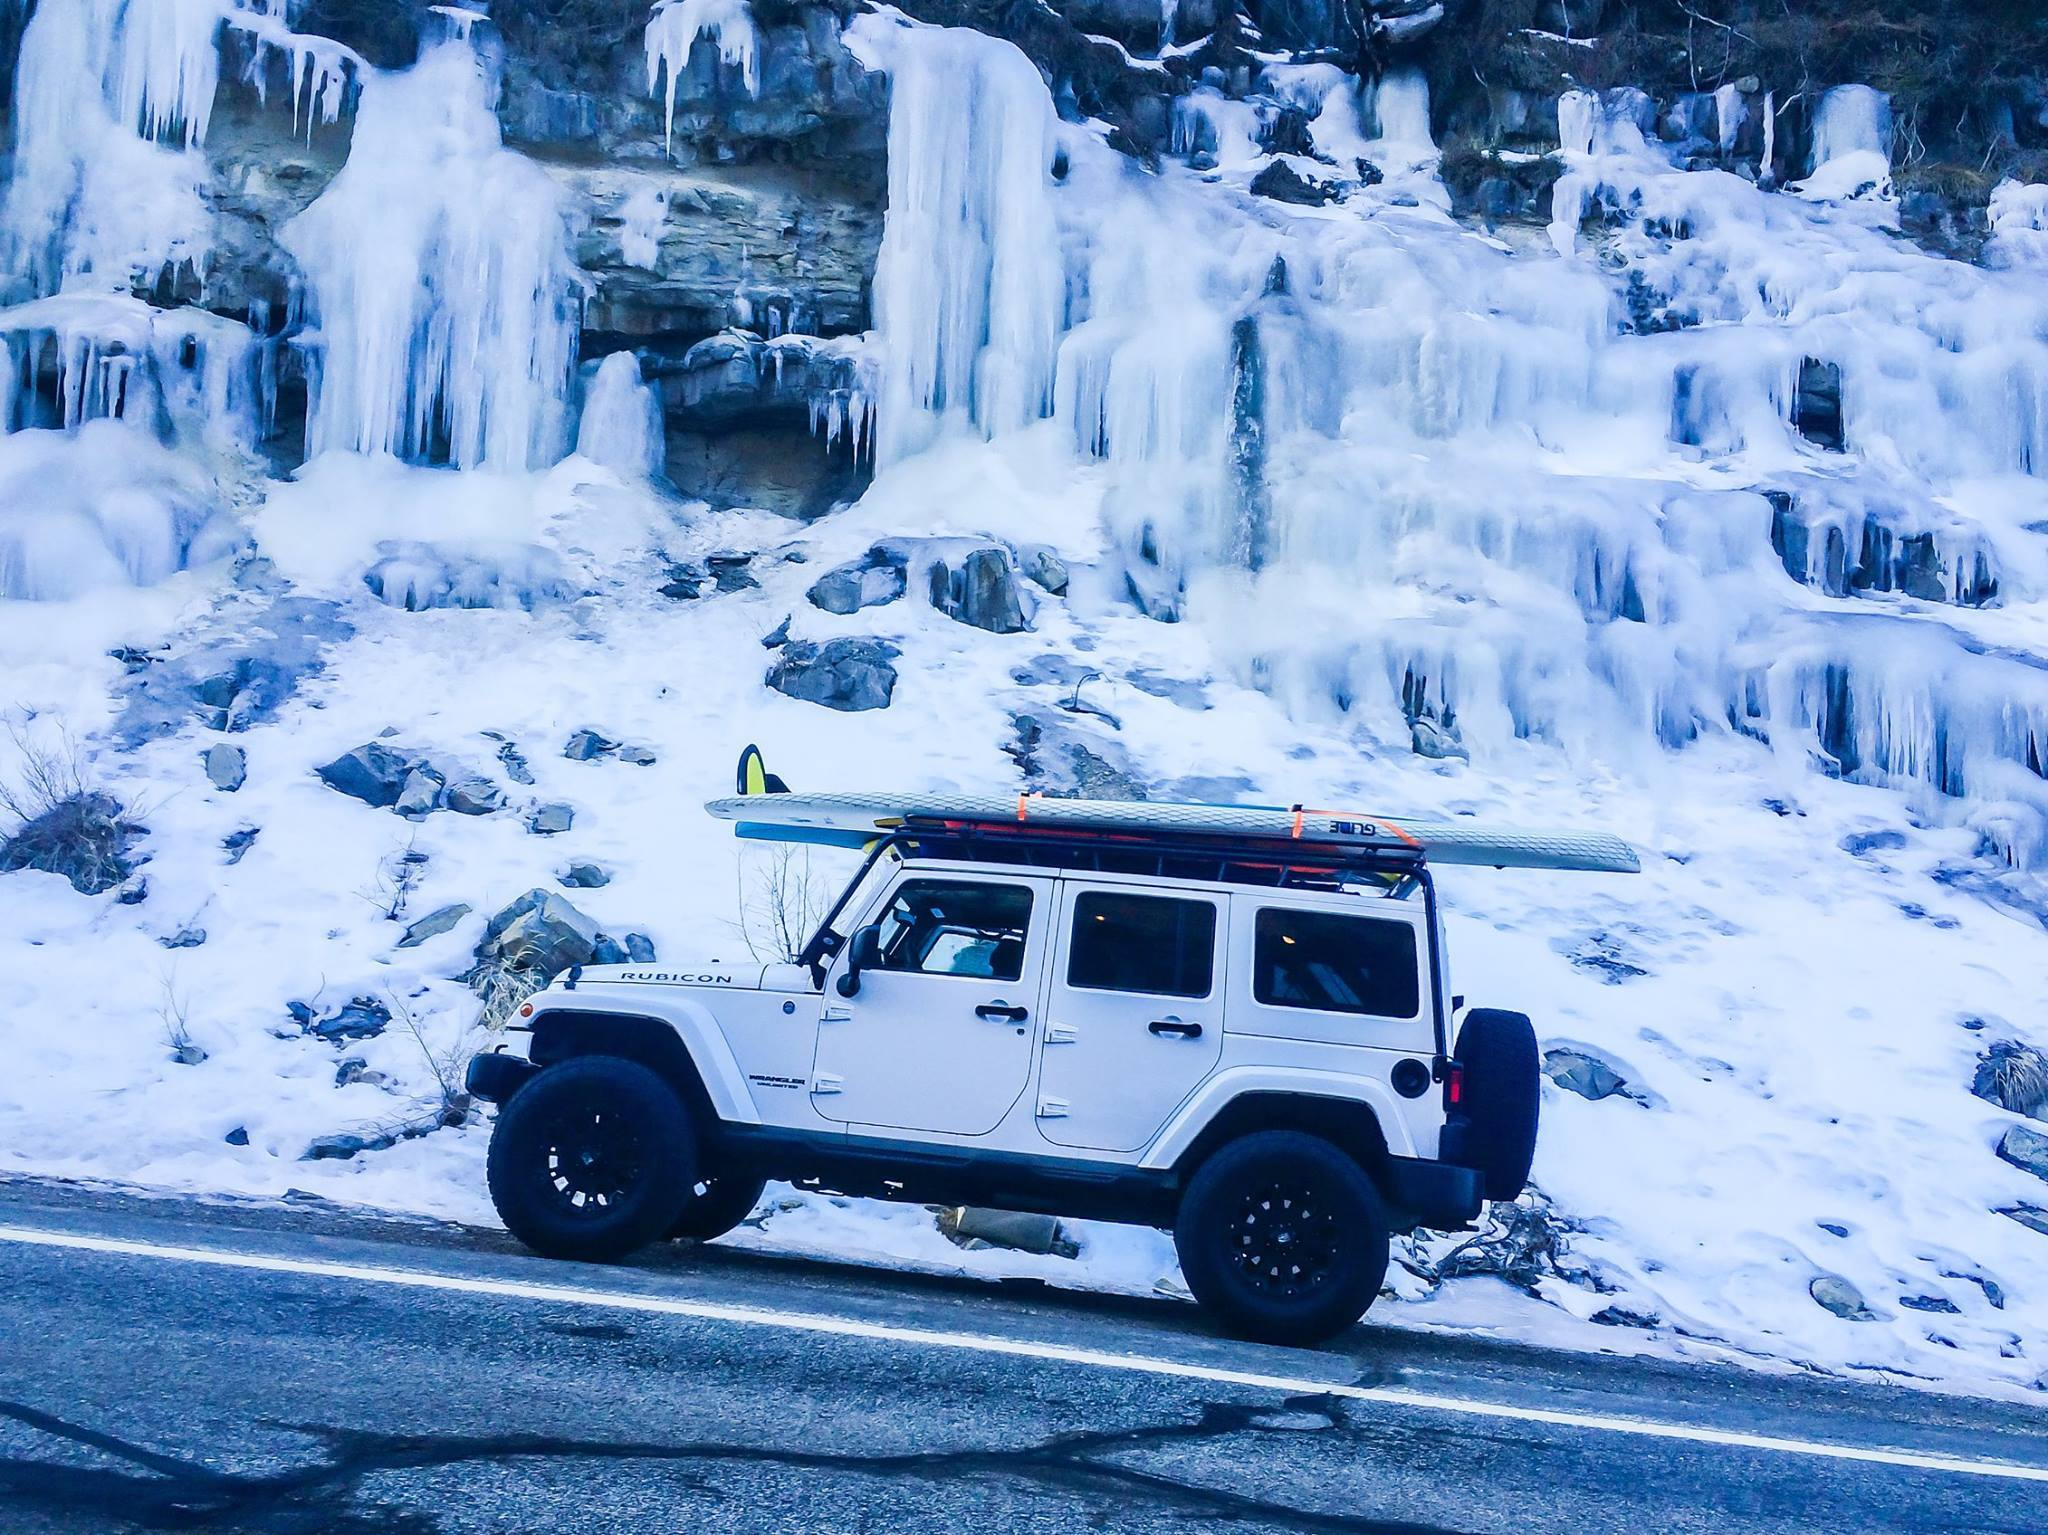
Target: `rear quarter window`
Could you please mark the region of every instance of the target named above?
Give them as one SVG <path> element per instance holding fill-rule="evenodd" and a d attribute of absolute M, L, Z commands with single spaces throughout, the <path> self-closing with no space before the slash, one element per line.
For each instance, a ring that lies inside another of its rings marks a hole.
<path fill-rule="evenodd" d="M 1420 1006 L 1420 976 L 1415 928 L 1404 922 L 1287 908 L 1263 908 L 1255 919 L 1253 997 L 1261 1005 L 1395 1019 L 1415 1018 Z"/>

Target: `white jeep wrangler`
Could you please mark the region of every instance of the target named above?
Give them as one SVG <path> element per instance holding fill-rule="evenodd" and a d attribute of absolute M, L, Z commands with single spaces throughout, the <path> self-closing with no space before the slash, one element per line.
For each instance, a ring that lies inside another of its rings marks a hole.
<path fill-rule="evenodd" d="M 769 1178 L 850 1195 L 1039 1212 L 1171 1228 L 1189 1290 L 1234 1333 L 1274 1342 L 1320 1341 L 1357 1321 L 1381 1288 L 1393 1233 L 1467 1228 L 1488 1200 L 1513 1200 L 1528 1176 L 1539 1115 L 1537 1041 L 1523 1014 L 1465 1008 L 1451 994 L 1439 913 L 1422 840 L 1388 825 L 1269 811 L 1078 802 L 779 795 L 716 802 L 713 812 L 756 821 L 742 833 L 867 845 L 866 862 L 793 964 L 620 965 L 574 969 L 524 1004 L 504 1043 L 471 1064 L 469 1090 L 501 1105 L 488 1156 L 489 1189 L 506 1227 L 538 1253 L 613 1261 L 661 1238 L 711 1239 L 753 1211 Z M 1545 861 L 1552 867 L 1626 867 L 1634 855 L 1607 838 L 1606 862 Z"/>

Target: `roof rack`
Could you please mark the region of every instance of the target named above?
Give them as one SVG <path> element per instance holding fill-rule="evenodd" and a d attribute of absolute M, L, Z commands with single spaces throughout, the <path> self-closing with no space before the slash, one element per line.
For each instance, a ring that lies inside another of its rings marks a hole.
<path fill-rule="evenodd" d="M 1274 887 L 1330 889 L 1352 883 L 1421 881 L 1426 875 L 1426 854 L 1421 848 L 1365 848 L 1217 834 L 1135 832 L 1020 826 L 1009 823 L 912 816 L 888 840 L 907 857 L 958 857 L 974 861 Z"/>

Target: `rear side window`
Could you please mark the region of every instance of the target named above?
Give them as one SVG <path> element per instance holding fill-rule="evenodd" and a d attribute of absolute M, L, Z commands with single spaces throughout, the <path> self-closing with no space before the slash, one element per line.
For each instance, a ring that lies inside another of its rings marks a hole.
<path fill-rule="evenodd" d="M 880 922 L 883 969 L 1016 982 L 1022 976 L 1032 900 L 1029 887 L 973 882 L 914 880 L 903 883 Z"/>
<path fill-rule="evenodd" d="M 1419 971 L 1414 928 L 1407 923 L 1282 908 L 1265 908 L 1258 913 L 1255 924 L 1254 997 L 1264 1005 L 1403 1019 L 1415 1017 L 1419 1010 Z"/>
<path fill-rule="evenodd" d="M 1077 897 L 1067 979 L 1071 987 L 1183 997 L 1201 997 L 1210 994 L 1215 949 L 1216 907 L 1210 902 L 1087 891 Z"/>

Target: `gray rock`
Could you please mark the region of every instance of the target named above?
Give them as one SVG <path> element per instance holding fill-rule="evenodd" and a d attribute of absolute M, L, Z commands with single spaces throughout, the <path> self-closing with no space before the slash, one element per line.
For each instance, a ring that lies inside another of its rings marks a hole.
<path fill-rule="evenodd" d="M 548 975 L 593 961 L 601 934 L 595 921 L 557 893 L 537 888 L 527 892 L 492 917 L 475 952 L 478 962 Z"/>
<path fill-rule="evenodd" d="M 507 741 L 500 744 L 497 755 L 509 778 L 515 783 L 522 785 L 532 785 L 535 781 L 526 758 L 513 743 Z"/>
<path fill-rule="evenodd" d="M 638 964 L 654 964 L 657 959 L 657 951 L 651 938 L 646 933 L 630 932 L 625 935 L 624 943 L 629 961 Z"/>
<path fill-rule="evenodd" d="M 383 1003 L 374 998 L 357 996 L 330 1014 L 315 1014 L 308 1004 L 296 1002 L 288 1005 L 292 1015 L 309 1034 L 332 1043 L 375 1037 L 383 1032 L 391 1020 L 391 1013 Z"/>
<path fill-rule="evenodd" d="M 260 827 L 241 827 L 224 838 L 221 844 L 227 855 L 226 861 L 229 865 L 238 864 L 260 835 Z"/>
<path fill-rule="evenodd" d="M 775 649 L 787 643 L 790 637 L 791 617 L 786 615 L 779 624 L 761 639 L 762 647 L 768 649 Z"/>
<path fill-rule="evenodd" d="M 2001 1208 L 1999 1213 L 2042 1235 L 2048 1235 L 2048 1209 L 2026 1204 L 2011 1207 Z"/>
<path fill-rule="evenodd" d="M 1811 1281 L 1808 1291 L 1815 1302 L 1839 1318 L 1851 1321 L 1867 1321 L 1876 1319 L 1876 1313 L 1870 1310 L 1861 1292 L 1849 1280 L 1838 1275 L 1824 1274 Z"/>
<path fill-rule="evenodd" d="M 396 946 L 402 949 L 415 947 L 454 928 L 473 909 L 465 903 L 453 903 L 437 909 L 409 925 Z"/>
<path fill-rule="evenodd" d="M 1419 717 L 1411 722 L 1411 746 L 1416 755 L 1435 760 L 1469 760 L 1469 754 L 1454 729 L 1428 717 Z"/>
<path fill-rule="evenodd" d="M 1289 161 L 1276 159 L 1259 172 L 1250 182 L 1250 189 L 1254 194 L 1290 204 L 1305 206 L 1319 206 L 1330 201 L 1336 194 L 1335 188 L 1330 184 L 1297 172 Z"/>
<path fill-rule="evenodd" d="M 443 805 L 447 810 L 460 814 L 474 816 L 488 815 L 502 808 L 505 802 L 503 793 L 495 783 L 480 774 L 469 773 L 449 781 L 443 797 Z"/>
<path fill-rule="evenodd" d="M 861 559 L 826 572 L 808 589 L 807 598 L 813 604 L 828 613 L 847 615 L 869 607 L 884 605 L 900 598 L 906 589 L 906 563 L 902 555 L 877 546 Z"/>
<path fill-rule="evenodd" d="M 348 1160 L 365 1151 L 387 1149 L 396 1143 L 396 1138 L 384 1135 L 368 1136 L 344 1133 L 316 1137 L 302 1155 L 301 1160 Z"/>
<path fill-rule="evenodd" d="M 618 743 L 609 739 L 594 729 L 586 727 L 572 733 L 563 749 L 562 755 L 569 760 L 585 761 L 609 754 L 617 750 Z"/>
<path fill-rule="evenodd" d="M 2012 1125 L 2006 1132 L 1997 1149 L 1998 1156 L 2012 1165 L 2048 1181 L 2048 1136 L 2023 1125 Z"/>
<path fill-rule="evenodd" d="M 409 759 L 379 742 L 369 742 L 316 769 L 321 780 L 335 790 L 382 809 L 396 805 L 413 765 Z"/>
<path fill-rule="evenodd" d="M 600 888 L 610 883 L 610 875 L 598 865 L 586 862 L 572 864 L 559 878 L 561 884 L 570 888 Z"/>
<path fill-rule="evenodd" d="M 618 760 L 629 765 L 642 766 L 656 765 L 658 759 L 657 754 L 650 748 L 644 745 L 621 745 L 616 754 Z"/>
<path fill-rule="evenodd" d="M 998 634 L 1022 632 L 1030 627 L 1019 587 L 1017 570 L 1005 549 L 989 546 L 968 551 L 955 566 L 942 559 L 934 562 L 928 569 L 929 595 L 933 607 L 960 622 Z"/>
<path fill-rule="evenodd" d="M 1543 1072 L 1554 1083 L 1589 1100 L 1596 1101 L 1622 1092 L 1627 1087 L 1627 1079 L 1605 1062 L 1582 1051 L 1561 1046 L 1544 1052 L 1542 1063 Z"/>
<path fill-rule="evenodd" d="M 231 743 L 217 743 L 208 749 L 204 757 L 205 771 L 215 786 L 225 792 L 235 792 L 243 786 L 247 778 L 246 754 L 243 748 Z"/>
<path fill-rule="evenodd" d="M 990 1246 L 1039 1255 L 1052 1254 L 1060 1250 L 1062 1238 L 1060 1222 L 1052 1216 L 962 1206 L 942 1213 L 940 1229 L 956 1243 L 978 1242 Z"/>
<path fill-rule="evenodd" d="M 562 802 L 550 802 L 536 807 L 529 815 L 527 825 L 532 832 L 541 835 L 552 835 L 567 831 L 572 827 L 574 819 L 574 807 Z"/>
<path fill-rule="evenodd" d="M 411 818 L 425 817 L 439 807 L 445 783 L 441 773 L 426 764 L 418 764 L 407 774 L 398 797 L 392 807 L 398 814 Z"/>
<path fill-rule="evenodd" d="M 204 1063 L 208 1058 L 207 1053 L 202 1048 L 188 1040 L 175 1046 L 172 1051 L 171 1057 L 173 1062 L 181 1065 L 194 1066 Z"/>
<path fill-rule="evenodd" d="M 225 1144 L 236 1147 L 247 1147 L 250 1143 L 250 1137 L 246 1127 L 238 1126 L 229 1131 L 224 1138 Z"/>
<path fill-rule="evenodd" d="M 1052 595 L 1065 595 L 1069 589 L 1070 575 L 1066 564 L 1055 551 L 1044 545 L 1030 545 L 1020 550 L 1020 567 L 1025 577 Z"/>
<path fill-rule="evenodd" d="M 158 939 L 160 944 L 167 949 L 173 950 L 195 948 L 203 945 L 207 939 L 207 933 L 205 929 L 197 927 L 185 927 L 172 935 Z"/>
<path fill-rule="evenodd" d="M 877 640 L 840 638 L 821 645 L 811 642 L 793 642 L 784 647 L 764 678 L 768 686 L 788 696 L 846 712 L 857 712 L 888 707 L 898 677 L 893 662 L 900 653 L 894 646 Z"/>
<path fill-rule="evenodd" d="M 1979 1097 L 2009 1111 L 2042 1120 L 2048 1120 L 2048 1053 L 2028 1044 L 2012 1041 L 1993 1042 L 1976 1068 L 1971 1091 Z"/>
<path fill-rule="evenodd" d="M 630 958 L 629 952 L 620 941 L 607 934 L 600 934 L 592 956 L 591 963 L 602 966 L 626 964 Z"/>

